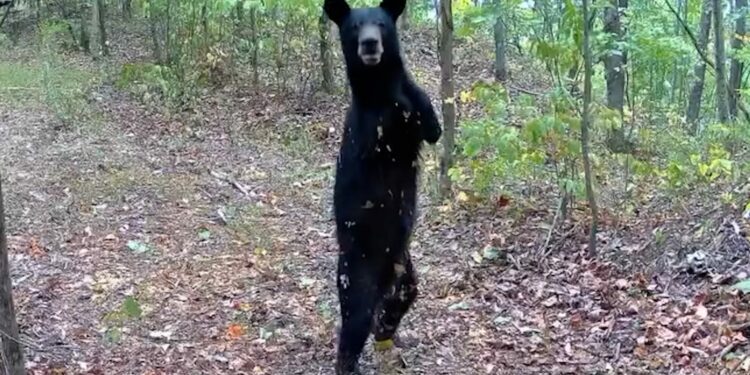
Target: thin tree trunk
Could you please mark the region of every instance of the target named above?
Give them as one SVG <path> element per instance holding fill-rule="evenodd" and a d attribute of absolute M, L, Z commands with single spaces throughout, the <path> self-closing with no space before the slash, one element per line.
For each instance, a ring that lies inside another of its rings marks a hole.
<path fill-rule="evenodd" d="M 747 0 L 735 0 L 735 6 L 737 13 L 735 24 L 734 34 L 731 41 L 731 45 L 734 52 L 730 66 L 729 88 L 728 107 L 731 118 L 736 120 L 737 116 L 738 101 L 740 100 L 740 92 L 742 80 L 742 75 L 744 68 L 744 64 L 737 56 L 740 50 L 744 47 L 744 43 L 741 38 L 745 37 L 746 29 L 746 22 L 745 18 L 746 14 Z"/>
<path fill-rule="evenodd" d="M 689 132 L 693 135 L 697 134 L 698 126 L 698 122 L 701 106 L 706 70 L 706 64 L 703 59 L 699 59 L 696 63 L 693 69 L 694 81 L 690 90 L 687 109 L 686 117 L 689 128 Z M 705 54 L 710 37 L 712 12 L 712 0 L 703 0 L 701 14 L 699 29 L 699 34 L 697 40 L 699 49 Z"/>
<path fill-rule="evenodd" d="M 723 16 L 723 0 L 713 0 L 714 16 L 714 38 L 716 69 L 716 100 L 718 120 L 723 123 L 729 122 L 728 92 L 726 76 L 726 61 Z"/>
<path fill-rule="evenodd" d="M 13 299 L 12 294 L 12 284 L 10 276 L 10 269 L 6 237 L 5 218 L 2 189 L 2 184 L 0 180 L 0 330 L 2 346 L 2 356 L 0 359 L 0 374 L 6 374 L 21 375 L 25 374 L 25 368 L 23 354 L 23 350 L 20 344 L 19 335 L 19 331 L 16 319 Z"/>
<path fill-rule="evenodd" d="M 501 15 L 496 18 L 494 26 L 495 59 L 494 70 L 495 79 L 499 81 L 506 81 L 508 78 L 508 71 L 506 55 L 507 39 L 506 27 L 502 15 Z"/>
<path fill-rule="evenodd" d="M 14 2 L 12 0 L 10 3 L 5 5 L 7 7 L 2 17 L 1 19 L 0 17 L 0 30 L 2 27 L 9 15 L 11 10 L 14 6 Z"/>
<path fill-rule="evenodd" d="M 159 64 L 164 64 L 165 62 L 164 54 L 161 46 L 159 34 L 158 21 L 157 12 L 152 2 L 149 8 L 149 23 L 152 42 L 153 50 L 153 57 L 155 61 Z"/>
<path fill-rule="evenodd" d="M 109 56 L 109 51 L 107 43 L 107 37 L 105 25 L 106 14 L 105 5 L 103 0 L 93 0 L 92 21 L 92 27 L 96 30 L 100 53 L 105 56 Z"/>
<path fill-rule="evenodd" d="M 400 30 L 405 31 L 409 29 L 409 15 L 410 13 L 408 3 L 407 3 L 399 19 L 398 18 L 399 28 Z"/>
<path fill-rule="evenodd" d="M 259 40 L 257 20 L 257 9 L 253 8 L 250 12 L 250 23 L 252 46 L 251 64 L 253 69 L 253 79 L 256 86 L 259 82 Z"/>
<path fill-rule="evenodd" d="M 591 212 L 591 224 L 588 250 L 590 257 L 597 254 L 597 244 L 596 239 L 598 227 L 598 209 L 593 184 L 593 178 L 590 158 L 589 135 L 589 131 L 591 120 L 592 84 L 591 80 L 592 76 L 592 56 L 590 43 L 591 25 L 586 20 L 590 20 L 590 0 L 583 0 L 583 17 L 584 23 L 583 27 L 584 77 L 583 113 L 581 127 L 581 138 L 582 154 L 587 198 Z"/>
<path fill-rule="evenodd" d="M 624 40 L 625 32 L 621 20 L 621 9 L 627 8 L 628 4 L 627 0 L 609 0 L 610 4 L 606 8 L 604 12 L 604 32 L 610 34 L 612 38 L 617 45 L 608 49 L 609 51 L 604 58 L 604 62 L 606 74 L 607 98 L 607 106 L 617 111 L 622 115 L 623 112 L 625 91 L 625 71 L 624 66 L 627 61 L 626 51 L 621 50 L 620 43 Z"/>
<path fill-rule="evenodd" d="M 319 19 L 319 34 L 320 52 L 322 83 L 322 90 L 329 94 L 333 93 L 335 87 L 334 85 L 333 62 L 330 44 L 330 26 L 329 19 L 326 13 L 323 11 Z"/>
<path fill-rule="evenodd" d="M 159 13 L 162 15 L 164 24 L 163 46 L 163 50 L 164 54 L 163 57 L 167 65 L 172 66 L 172 65 L 176 58 L 174 51 L 172 50 L 171 25 L 171 16 L 172 0 L 167 0 L 165 10 Z"/>
<path fill-rule="evenodd" d="M 87 21 L 87 16 L 89 9 L 87 2 L 82 2 L 79 9 L 80 24 L 79 41 L 79 45 L 81 49 L 86 53 L 90 53 L 90 34 Z"/>
<path fill-rule="evenodd" d="M 122 13 L 124 18 L 128 20 L 132 18 L 132 0 L 122 0 Z"/>
<path fill-rule="evenodd" d="M 441 68 L 441 88 L 442 110 L 445 131 L 443 135 L 443 154 L 440 163 L 440 192 L 443 197 L 447 197 L 451 190 L 451 181 L 448 173 L 453 164 L 453 155 L 455 144 L 456 118 L 455 100 L 453 76 L 453 32 L 454 28 L 453 24 L 451 0 L 440 0 L 440 43 L 439 48 Z"/>
<path fill-rule="evenodd" d="M 210 38 L 211 34 L 209 31 L 207 4 L 205 0 L 201 7 L 201 23 L 204 45 L 204 47 L 210 45 L 210 40 L 207 40 Z"/>

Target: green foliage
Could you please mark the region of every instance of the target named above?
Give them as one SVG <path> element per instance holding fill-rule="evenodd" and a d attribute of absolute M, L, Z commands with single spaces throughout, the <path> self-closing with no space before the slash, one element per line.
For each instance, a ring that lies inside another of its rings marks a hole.
<path fill-rule="evenodd" d="M 181 81 L 172 68 L 165 66 L 148 63 L 128 63 L 123 65 L 122 69 L 115 83 L 116 87 L 122 89 L 126 89 L 147 103 L 158 101 L 171 105 L 173 109 L 177 109 L 186 102 L 182 101 L 194 97 L 197 86 L 193 83 Z"/>
<path fill-rule="evenodd" d="M 466 163 L 451 171 L 451 177 L 460 183 L 465 183 L 483 194 L 497 194 L 508 188 L 518 187 L 535 179 L 552 177 L 564 191 L 578 195 L 583 194 L 583 186 L 571 169 L 580 156 L 580 145 L 577 138 L 580 130 L 580 120 L 570 114 L 568 106 L 564 103 L 558 103 L 550 108 L 549 112 L 533 118 L 519 128 L 508 124 L 508 106 L 507 95 L 503 87 L 497 84 L 479 83 L 472 90 L 461 94 L 462 101 L 466 103 L 475 101 L 483 108 L 485 116 L 463 122 L 459 142 Z"/>
<path fill-rule="evenodd" d="M 143 311 L 140 303 L 134 296 L 127 296 L 122 302 L 118 309 L 111 311 L 104 316 L 103 321 L 108 326 L 104 334 L 105 340 L 111 344 L 117 344 L 122 341 L 123 331 L 122 327 L 129 321 L 140 319 L 143 315 Z"/>

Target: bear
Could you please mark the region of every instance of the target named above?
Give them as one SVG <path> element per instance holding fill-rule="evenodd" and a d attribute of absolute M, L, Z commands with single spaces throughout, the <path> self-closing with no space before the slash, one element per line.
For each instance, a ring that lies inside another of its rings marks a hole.
<path fill-rule="evenodd" d="M 325 0 L 324 11 L 338 27 L 352 101 L 346 115 L 342 138 L 336 165 L 334 189 L 334 213 L 339 254 L 336 280 L 341 311 L 341 324 L 335 369 L 336 375 L 357 374 L 359 358 L 370 333 L 374 334 L 376 350 L 392 347 L 399 324 L 417 297 L 417 279 L 408 248 L 415 222 L 416 214 L 420 150 L 423 142 L 434 144 L 439 140 L 442 130 L 428 95 L 416 84 L 407 71 L 402 58 L 396 22 L 406 6 L 405 0 L 383 0 L 378 7 L 350 8 L 345 0 Z"/>

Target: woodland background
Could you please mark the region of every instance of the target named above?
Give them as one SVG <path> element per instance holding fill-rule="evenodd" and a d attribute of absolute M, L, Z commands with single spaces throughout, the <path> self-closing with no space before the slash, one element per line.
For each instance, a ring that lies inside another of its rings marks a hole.
<path fill-rule="evenodd" d="M 327 374 L 332 368 L 338 311 L 334 283 L 336 248 L 330 211 L 333 167 L 348 96 L 337 32 L 315 0 L 0 0 L 0 159 L 7 240 L 1 241 L 0 276 L 14 300 L 1 296 L 4 366 L 11 373 L 165 374 L 184 373 Z M 748 100 L 747 0 L 493 0 L 410 0 L 399 25 L 407 66 L 441 111 L 446 132 L 440 145 L 424 149 L 420 222 L 412 246 L 423 292 L 403 328 L 418 344 L 404 352 L 408 374 L 522 374 L 559 373 L 695 374 L 738 373 L 750 370 L 748 298 L 750 257 L 747 229 L 750 218 L 750 111 Z M 351 1 L 351 5 L 377 5 L 373 2 Z"/>

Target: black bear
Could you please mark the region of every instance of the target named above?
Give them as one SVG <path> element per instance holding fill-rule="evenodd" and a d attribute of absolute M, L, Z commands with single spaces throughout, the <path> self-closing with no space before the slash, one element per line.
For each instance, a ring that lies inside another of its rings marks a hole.
<path fill-rule="evenodd" d="M 384 349 L 393 345 L 393 338 L 400 322 L 417 296 L 417 282 L 408 247 L 415 219 L 419 154 L 422 141 L 434 143 L 440 138 L 441 128 L 429 98 L 412 80 L 404 67 L 395 23 L 405 6 L 405 0 L 385 0 L 377 7 L 351 9 L 345 0 L 325 0 L 324 9 L 330 19 L 338 25 L 352 97 L 352 102 L 346 117 L 343 137 L 338 158 L 334 191 L 334 208 L 338 242 L 340 247 L 337 282 L 342 318 L 335 374 L 357 374 L 359 357 L 370 333 L 374 331 L 376 347 Z"/>

